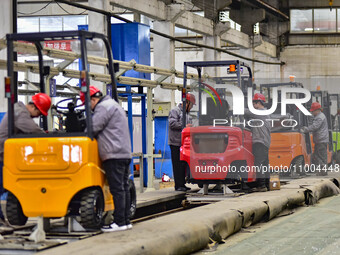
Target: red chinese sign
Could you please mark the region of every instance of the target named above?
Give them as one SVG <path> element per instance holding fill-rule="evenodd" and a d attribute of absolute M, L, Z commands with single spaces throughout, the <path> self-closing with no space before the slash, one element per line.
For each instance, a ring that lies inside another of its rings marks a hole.
<path fill-rule="evenodd" d="M 60 50 L 71 51 L 71 40 L 56 40 L 52 41 L 45 41 L 44 43 L 44 47 L 56 49 Z"/>

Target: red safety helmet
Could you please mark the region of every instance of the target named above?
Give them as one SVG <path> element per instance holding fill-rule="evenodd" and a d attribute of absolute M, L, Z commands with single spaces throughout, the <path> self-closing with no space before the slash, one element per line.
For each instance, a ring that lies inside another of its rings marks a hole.
<path fill-rule="evenodd" d="M 190 101 L 194 106 L 196 103 L 196 99 L 194 95 L 189 93 L 187 93 L 186 96 L 186 100 Z"/>
<path fill-rule="evenodd" d="M 89 86 L 90 92 L 90 97 L 94 95 L 99 92 L 102 92 L 96 87 L 91 85 Z M 80 92 L 80 98 L 83 103 L 85 103 L 85 94 L 82 92 Z"/>
<path fill-rule="evenodd" d="M 34 104 L 44 116 L 46 116 L 48 115 L 48 111 L 51 105 L 51 99 L 47 94 L 43 93 L 37 93 L 36 95 L 32 96 L 32 100 Z"/>
<path fill-rule="evenodd" d="M 320 103 L 316 102 L 313 102 L 311 106 L 310 111 L 313 112 L 313 111 L 321 109 L 321 107 Z"/>
<path fill-rule="evenodd" d="M 256 93 L 253 98 L 252 100 L 255 101 L 262 101 L 264 104 L 266 101 L 265 96 L 264 95 L 260 93 Z"/>

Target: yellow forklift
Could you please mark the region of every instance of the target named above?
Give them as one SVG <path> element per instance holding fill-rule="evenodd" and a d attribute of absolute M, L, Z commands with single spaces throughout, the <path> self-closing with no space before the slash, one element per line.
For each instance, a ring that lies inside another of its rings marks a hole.
<path fill-rule="evenodd" d="M 13 225 L 25 225 L 28 217 L 39 217 L 45 219 L 64 217 L 75 219 L 84 229 L 97 229 L 102 225 L 105 212 L 114 210 L 113 200 L 100 161 L 97 142 L 92 131 L 92 123 L 90 103 L 88 66 L 87 55 L 87 41 L 102 40 L 108 57 L 107 69 L 111 80 L 106 84 L 108 91 L 112 91 L 112 98 L 118 101 L 114 72 L 118 70 L 118 66 L 113 64 L 111 48 L 107 37 L 101 34 L 85 31 L 67 31 L 67 32 L 7 34 L 8 74 L 5 85 L 6 95 L 8 102 L 8 138 L 5 143 L 4 152 L 3 182 L 8 194 L 6 212 L 9 223 Z M 47 120 L 45 116 L 40 118 L 40 125 L 47 133 L 39 134 L 19 134 L 15 132 L 14 105 L 18 99 L 18 82 L 13 79 L 16 66 L 13 62 L 14 43 L 18 41 L 24 41 L 35 45 L 39 59 L 39 92 L 46 93 L 45 78 L 49 76 L 51 67 L 44 66 L 43 51 L 41 43 L 55 40 L 71 40 L 80 42 L 80 74 L 78 78 L 80 83 L 80 91 L 85 92 L 85 105 L 81 103 L 78 97 L 64 99 L 56 105 L 56 110 L 65 117 L 59 118 L 59 126 L 65 128 L 55 128 L 53 122 Z M 131 209 L 131 214 L 135 214 L 136 206 L 136 193 L 133 181 L 130 179 Z"/>

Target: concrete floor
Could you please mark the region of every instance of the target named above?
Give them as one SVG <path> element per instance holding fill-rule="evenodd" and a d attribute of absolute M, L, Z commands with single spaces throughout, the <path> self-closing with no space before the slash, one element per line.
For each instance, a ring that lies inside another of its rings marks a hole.
<path fill-rule="evenodd" d="M 242 230 L 224 241 L 226 243 L 213 246 L 209 249 L 194 254 L 197 255 L 218 255 L 231 254 L 235 255 L 242 254 L 273 254 L 277 255 L 290 254 L 340 254 L 340 195 L 321 199 L 315 206 L 306 207 L 301 207 L 294 209 L 294 215 L 278 217 L 269 222 L 264 223 L 260 223 Z"/>
<path fill-rule="evenodd" d="M 277 217 L 273 222 L 265 223 L 258 223 L 263 217 L 273 214 L 277 215 L 281 210 L 282 205 L 286 205 L 294 200 L 300 205 L 305 200 L 303 192 L 307 189 L 311 190 L 318 185 L 325 185 L 328 178 L 319 179 L 315 178 L 306 178 L 293 181 L 290 185 L 284 185 L 280 191 L 254 193 L 205 206 L 172 214 L 135 224 L 132 230 L 115 233 L 108 233 L 72 243 L 42 252 L 39 254 L 95 254 L 100 250 L 101 255 L 110 254 L 153 254 L 157 255 L 164 254 L 189 254 L 195 251 L 201 250 L 201 254 L 211 240 L 226 240 L 227 245 L 237 234 L 231 235 L 239 230 L 245 235 L 235 239 L 234 246 L 221 245 L 214 247 L 216 254 L 283 254 L 313 254 L 314 249 L 328 249 L 329 245 L 336 244 L 336 240 L 340 235 L 337 229 L 340 221 L 340 217 L 335 219 L 336 211 L 340 206 L 340 198 L 331 203 L 327 207 L 317 210 L 318 206 L 303 207 L 297 210 L 309 212 L 310 216 L 295 214 L 285 217 Z M 273 226 L 273 233 L 261 230 L 261 226 Z M 297 246 L 301 243 L 305 243 L 311 249 L 307 250 L 302 246 Z M 296 248 L 289 247 L 293 241 Z M 315 223 L 322 221 L 321 226 Z M 247 238 L 255 238 L 248 242 Z M 177 193 L 172 188 L 171 193 Z M 248 232 L 256 234 L 251 236 Z M 335 188 L 339 192 L 335 185 L 331 183 Z M 325 210 L 328 214 L 322 214 Z M 319 234 L 320 228 L 324 228 Z M 262 245 L 266 248 L 261 249 Z"/>

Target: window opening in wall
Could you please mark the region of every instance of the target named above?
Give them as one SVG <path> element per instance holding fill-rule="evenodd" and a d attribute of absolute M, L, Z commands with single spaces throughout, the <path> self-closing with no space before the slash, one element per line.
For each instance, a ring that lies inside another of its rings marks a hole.
<path fill-rule="evenodd" d="M 291 32 L 304 33 L 313 32 L 313 11 L 314 10 L 311 9 L 307 10 L 291 10 L 290 13 L 290 30 Z"/>
<path fill-rule="evenodd" d="M 260 31 L 259 22 L 255 24 L 253 28 L 253 33 L 256 34 L 260 34 Z"/>
<path fill-rule="evenodd" d="M 18 17 L 18 33 L 36 32 L 59 31 L 64 31 L 77 30 L 79 25 L 84 25 L 88 24 L 88 15 L 71 15 L 67 16 L 58 16 L 24 17 Z"/>
<path fill-rule="evenodd" d="M 340 9 L 334 8 L 331 9 L 327 8 L 316 8 L 312 9 L 290 9 L 290 32 L 293 33 L 335 33 L 339 32 L 340 24 L 339 17 L 339 13 Z"/>
<path fill-rule="evenodd" d="M 332 9 L 330 12 L 330 9 L 314 9 L 314 32 L 336 32 L 336 9 Z"/>

